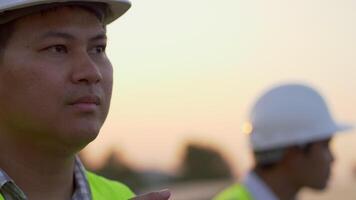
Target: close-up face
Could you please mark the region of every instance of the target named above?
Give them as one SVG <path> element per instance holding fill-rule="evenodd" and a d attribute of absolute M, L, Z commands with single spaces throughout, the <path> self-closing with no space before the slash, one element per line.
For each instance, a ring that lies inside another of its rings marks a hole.
<path fill-rule="evenodd" d="M 300 174 L 299 176 L 301 185 L 315 189 L 323 189 L 326 187 L 331 174 L 331 169 L 334 158 L 332 153 L 330 149 L 330 143 L 331 139 L 327 139 L 313 143 L 306 152 L 303 152 L 302 159 L 300 159 L 299 170 Z"/>
<path fill-rule="evenodd" d="M 106 41 L 106 32 L 104 26 L 94 14 L 87 10 L 79 7 L 59 7 L 48 11 L 34 14 L 18 19 L 14 24 L 14 31 L 8 41 L 0 63 L 0 118 L 1 122 L 0 126 L 1 130 L 18 134 L 23 138 L 32 139 L 44 144 L 51 143 L 85 145 L 96 137 L 107 115 L 110 103 L 112 87 L 112 67 L 105 53 Z"/>

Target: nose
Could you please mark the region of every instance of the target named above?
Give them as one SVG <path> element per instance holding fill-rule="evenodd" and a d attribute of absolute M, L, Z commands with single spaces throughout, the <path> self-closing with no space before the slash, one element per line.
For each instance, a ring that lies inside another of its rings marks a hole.
<path fill-rule="evenodd" d="M 88 54 L 85 53 L 79 56 L 78 55 L 73 59 L 75 60 L 72 74 L 71 78 L 73 83 L 79 84 L 80 83 L 91 84 L 95 84 L 101 81 L 103 78 L 102 74 L 100 70 L 100 66 L 96 63 L 93 60 Z"/>

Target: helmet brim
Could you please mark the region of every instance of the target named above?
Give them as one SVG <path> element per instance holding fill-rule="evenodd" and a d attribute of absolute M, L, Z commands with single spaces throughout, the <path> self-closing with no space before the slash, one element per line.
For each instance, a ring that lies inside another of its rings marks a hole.
<path fill-rule="evenodd" d="M 335 134 L 346 133 L 354 129 L 355 126 L 350 124 L 338 124 L 337 123 L 336 128 Z"/>
<path fill-rule="evenodd" d="M 0 20 L 0 24 L 3 24 L 22 16 L 7 16 L 7 13 L 12 11 L 43 5 L 48 5 L 54 3 L 64 3 L 62 4 L 74 2 L 87 3 L 104 3 L 109 6 L 106 14 L 105 12 L 104 24 L 108 24 L 114 21 L 123 15 L 131 7 L 131 3 L 127 0 L 60 0 L 62 1 L 56 0 L 26 0 L 18 1 L 13 0 L 7 1 L 0 2 L 0 14 L 1 18 Z"/>

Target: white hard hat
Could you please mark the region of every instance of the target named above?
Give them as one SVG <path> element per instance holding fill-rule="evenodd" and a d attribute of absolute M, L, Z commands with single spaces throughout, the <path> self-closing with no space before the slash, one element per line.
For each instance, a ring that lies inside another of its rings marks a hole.
<path fill-rule="evenodd" d="M 106 14 L 105 12 L 105 18 L 104 20 L 106 24 L 108 24 L 120 17 L 122 15 L 130 8 L 131 4 L 128 0 L 0 0 L 0 24 L 2 23 L 6 23 L 6 22 L 14 19 L 12 18 L 7 19 L 6 13 L 10 11 L 12 11 L 20 9 L 43 5 L 48 5 L 56 3 L 103 3 L 108 5 L 108 9 Z"/>
<path fill-rule="evenodd" d="M 338 124 L 333 120 L 325 102 L 318 92 L 308 86 L 297 84 L 286 84 L 271 89 L 261 96 L 257 101 L 253 107 L 250 114 L 250 122 L 252 126 L 250 137 L 251 143 L 254 151 L 263 151 L 281 148 L 289 146 L 305 144 L 311 142 L 326 139 L 331 137 L 337 132 L 346 130 L 351 128 L 351 126 Z"/>

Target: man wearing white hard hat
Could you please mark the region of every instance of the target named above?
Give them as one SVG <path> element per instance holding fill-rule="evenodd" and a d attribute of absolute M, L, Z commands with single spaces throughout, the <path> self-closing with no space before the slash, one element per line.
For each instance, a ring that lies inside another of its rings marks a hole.
<path fill-rule="evenodd" d="M 248 174 L 242 183 L 236 184 L 228 188 L 216 196 L 213 200 L 292 200 L 296 199 L 298 192 L 305 187 L 320 190 L 324 189 L 327 185 L 330 174 L 331 166 L 334 160 L 333 154 L 330 150 L 329 144 L 335 133 L 352 128 L 348 126 L 339 124 L 334 121 L 330 113 L 324 100 L 317 91 L 308 86 L 297 84 L 285 84 L 271 89 L 262 95 L 254 105 L 251 111 L 248 127 L 255 160 L 255 166 Z"/>
<path fill-rule="evenodd" d="M 133 193 L 128 187 L 121 183 L 108 180 L 85 170 L 76 153 L 96 138 L 107 115 L 110 103 L 113 78 L 113 69 L 105 52 L 107 40 L 106 35 L 106 25 L 123 15 L 130 7 L 130 2 L 125 0 L 0 0 L 0 152 L 0 200 L 118 200 L 126 200 L 134 197 Z M 142 200 L 168 200 L 170 191 L 163 191 L 148 194 L 135 198 Z"/>

